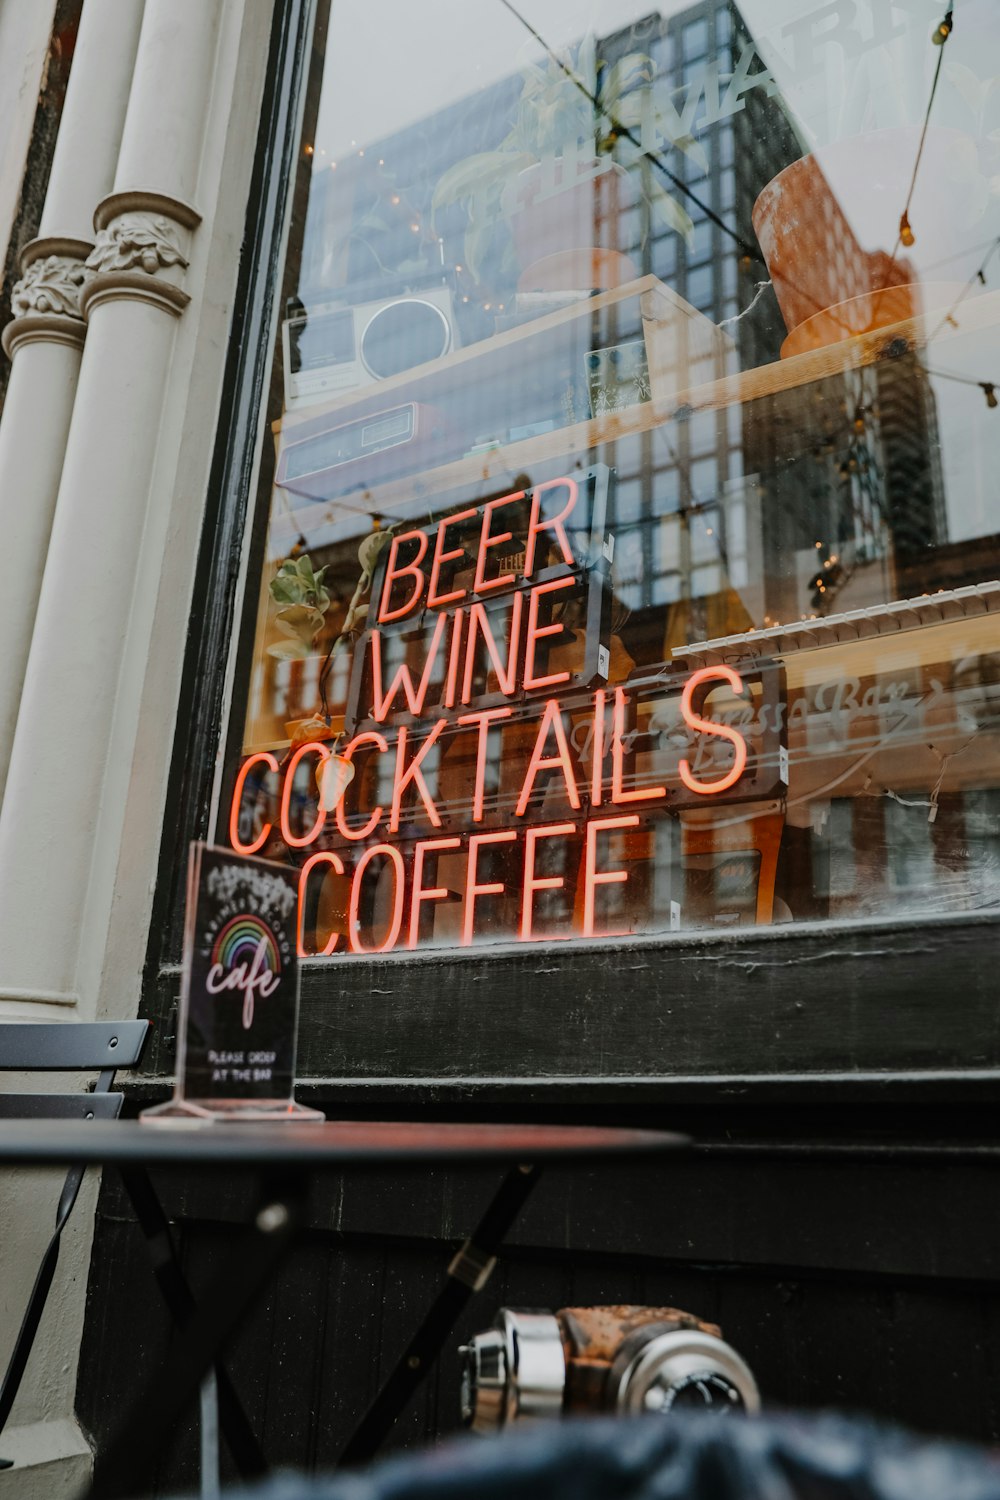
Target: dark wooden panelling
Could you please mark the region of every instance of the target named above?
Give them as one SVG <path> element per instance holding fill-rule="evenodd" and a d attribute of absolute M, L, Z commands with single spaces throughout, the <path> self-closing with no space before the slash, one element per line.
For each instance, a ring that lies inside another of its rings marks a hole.
<path fill-rule="evenodd" d="M 812 1190 L 783 1164 L 763 1164 L 746 1183 L 733 1214 L 717 1217 L 737 1183 L 721 1162 L 701 1166 L 704 1181 L 654 1181 L 640 1168 L 566 1181 L 547 1174 L 487 1289 L 467 1308 L 443 1362 L 400 1420 L 389 1447 L 407 1446 L 456 1428 L 459 1377 L 455 1352 L 461 1340 L 490 1322 L 499 1305 L 547 1307 L 627 1300 L 677 1304 L 718 1322 L 752 1365 L 769 1400 L 778 1405 L 867 1410 L 920 1428 L 990 1441 L 1000 1438 L 994 1371 L 1000 1316 L 1000 1288 L 991 1283 L 996 1229 L 980 1217 L 992 1183 L 948 1168 L 902 1175 L 894 1190 L 886 1174 L 864 1166 L 832 1179 L 819 1170 Z M 311 1227 L 236 1343 L 229 1360 L 236 1383 L 276 1463 L 328 1467 L 433 1294 L 454 1247 L 453 1231 L 476 1216 L 469 1175 L 441 1173 L 431 1189 L 424 1214 L 412 1180 L 364 1173 L 345 1194 L 314 1203 Z M 138 1231 L 122 1217 L 120 1193 L 109 1173 L 100 1203 L 78 1398 L 80 1416 L 100 1447 L 163 1347 L 165 1328 Z M 234 1241 L 229 1185 L 217 1181 L 211 1188 L 219 1214 L 197 1202 L 198 1217 L 180 1223 L 188 1274 L 201 1287 Z M 186 1423 L 159 1475 L 162 1494 L 193 1482 L 197 1454 L 194 1420 Z M 830 1201 L 820 1223 L 814 1224 L 823 1195 Z"/>
<path fill-rule="evenodd" d="M 993 916 L 805 932 L 787 928 L 673 942 L 657 940 L 492 950 L 478 959 L 446 952 L 408 960 L 352 960 L 306 965 L 303 976 L 299 1075 L 305 1078 L 392 1082 L 428 1082 L 473 1090 L 490 1081 L 531 1082 L 536 1095 L 565 1088 L 621 1091 L 629 1080 L 668 1084 L 671 1079 L 747 1088 L 757 1080 L 809 1082 L 830 1075 L 846 1088 L 861 1075 L 977 1071 L 1000 1075 L 1000 1015 L 991 968 L 983 959 L 1000 938 L 1000 924 Z M 160 1033 L 146 1061 L 149 1070 L 168 1070 L 178 975 L 170 973 L 146 1002 Z"/>

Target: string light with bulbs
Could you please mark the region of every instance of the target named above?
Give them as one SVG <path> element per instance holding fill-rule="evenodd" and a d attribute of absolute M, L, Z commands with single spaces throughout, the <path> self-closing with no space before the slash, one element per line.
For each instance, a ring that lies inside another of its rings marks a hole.
<path fill-rule="evenodd" d="M 996 410 L 1000 403 L 997 392 L 1000 387 L 1000 381 L 995 382 L 977 379 L 956 374 L 927 368 L 926 372 L 929 376 L 950 381 L 979 389 L 983 392 L 987 408 Z"/>
<path fill-rule="evenodd" d="M 931 113 L 940 77 L 944 55 L 944 46 L 953 31 L 953 11 L 950 7 L 930 38 L 932 43 L 940 49 L 925 113 L 915 162 L 905 203 L 899 222 L 898 237 L 885 278 L 886 285 L 901 246 L 908 248 L 912 247 L 916 238 L 909 219 L 909 215 L 927 135 Z"/>

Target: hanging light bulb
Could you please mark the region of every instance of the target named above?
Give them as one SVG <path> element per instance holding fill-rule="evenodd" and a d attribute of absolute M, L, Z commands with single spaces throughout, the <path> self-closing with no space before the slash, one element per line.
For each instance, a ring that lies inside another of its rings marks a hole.
<path fill-rule="evenodd" d="M 316 780 L 320 802 L 320 808 L 323 813 L 331 813 L 338 806 L 355 775 L 355 767 L 352 761 L 337 753 L 336 741 L 328 756 L 320 762 L 316 770 Z"/>
<path fill-rule="evenodd" d="M 942 46 L 947 40 L 950 35 L 953 28 L 953 13 L 950 8 L 943 19 L 932 34 L 932 43 L 937 46 Z"/>
<path fill-rule="evenodd" d="M 995 384 L 988 382 L 981 382 L 981 387 L 985 396 L 988 409 L 996 409 L 1000 403 L 997 396 Z"/>
<path fill-rule="evenodd" d="M 910 225 L 907 212 L 905 210 L 901 217 L 899 227 L 899 239 L 904 246 L 908 248 L 914 244 L 915 238 L 913 231 Z"/>

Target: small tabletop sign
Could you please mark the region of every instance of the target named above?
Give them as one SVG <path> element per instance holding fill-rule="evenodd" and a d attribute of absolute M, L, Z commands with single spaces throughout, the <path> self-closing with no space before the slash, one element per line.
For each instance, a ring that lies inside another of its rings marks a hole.
<path fill-rule="evenodd" d="M 201 843 L 193 843 L 189 863 L 175 1096 L 169 1103 L 141 1112 L 144 1124 L 171 1124 L 228 1121 L 323 1121 L 323 1113 L 297 1104 L 293 1099 L 298 1023 L 297 870 Z"/>

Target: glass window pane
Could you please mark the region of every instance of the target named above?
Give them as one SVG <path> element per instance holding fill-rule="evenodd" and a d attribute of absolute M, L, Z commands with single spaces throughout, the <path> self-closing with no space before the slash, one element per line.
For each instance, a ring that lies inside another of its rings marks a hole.
<path fill-rule="evenodd" d="M 917 149 L 937 57 L 921 7 L 898 5 L 878 45 L 862 26 L 847 67 L 836 28 L 812 26 L 813 0 L 731 7 L 676 6 L 665 21 L 643 5 L 536 0 L 529 31 L 508 8 L 474 0 L 454 10 L 445 46 L 419 6 L 333 6 L 326 52 L 317 59 L 294 193 L 260 492 L 264 560 L 250 582 L 246 676 L 236 684 L 244 775 L 231 826 L 242 845 L 299 865 L 324 854 L 302 897 L 307 951 L 337 955 L 656 931 L 986 909 L 1000 901 L 1000 564 L 999 278 L 996 119 L 980 83 L 1000 73 L 1000 33 L 975 6 L 954 31 L 916 178 Z M 355 767 L 340 806 L 320 807 L 321 763 L 335 746 Z M 623 806 L 638 822 L 609 830 L 595 814 L 594 786 L 603 816 Z M 911 185 L 912 244 L 898 230 Z M 704 662 L 721 669 L 685 689 Z"/>

